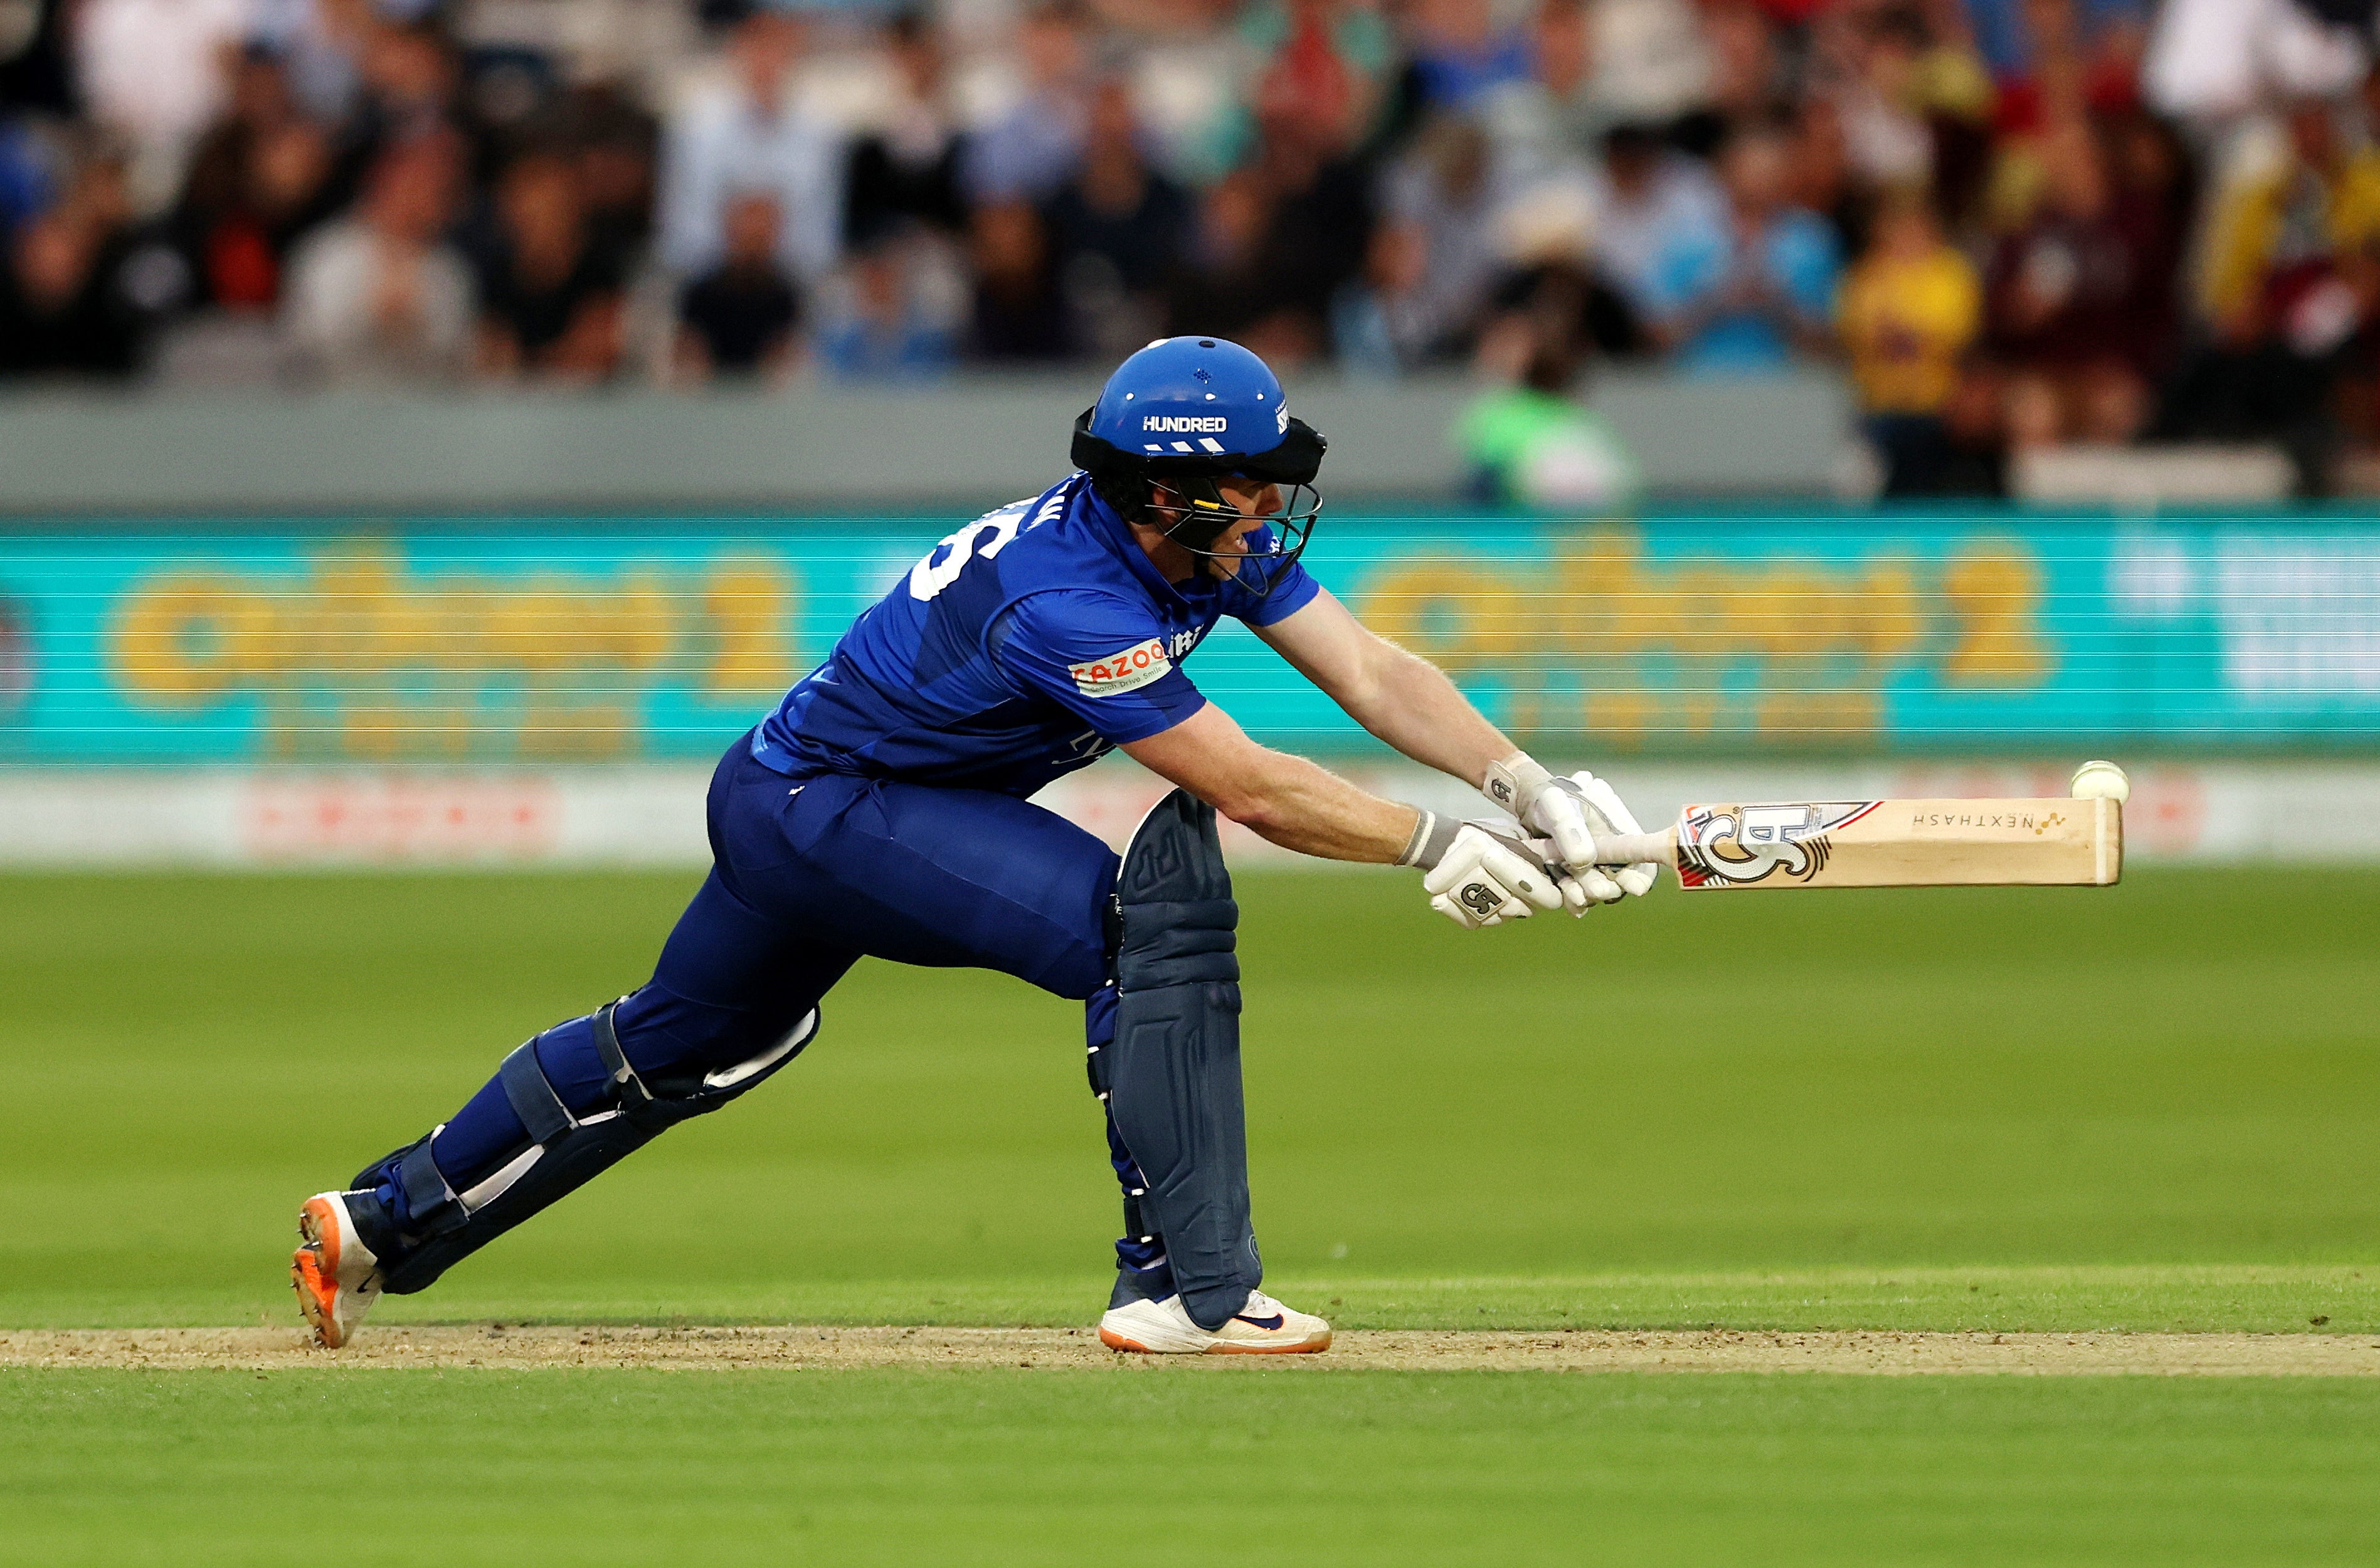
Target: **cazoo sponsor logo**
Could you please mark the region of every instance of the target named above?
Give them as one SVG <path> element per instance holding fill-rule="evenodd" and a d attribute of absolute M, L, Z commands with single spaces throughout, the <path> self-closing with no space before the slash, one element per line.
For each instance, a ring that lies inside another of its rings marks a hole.
<path fill-rule="evenodd" d="M 1138 644 L 1102 659 L 1071 665 L 1068 670 L 1079 691 L 1087 696 L 1107 696 L 1133 690 L 1160 679 L 1173 667 L 1162 643 L 1153 637 Z"/>

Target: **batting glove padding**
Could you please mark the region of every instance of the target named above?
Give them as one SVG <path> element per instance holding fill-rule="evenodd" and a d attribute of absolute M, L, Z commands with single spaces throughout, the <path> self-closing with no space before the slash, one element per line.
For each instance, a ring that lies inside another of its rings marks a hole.
<path fill-rule="evenodd" d="M 1548 867 L 1530 845 L 1474 823 L 1451 824 L 1425 811 L 1402 861 L 1425 869 L 1424 886 L 1433 907 L 1467 930 L 1484 929 L 1529 916 L 1536 909 L 1555 910 L 1569 906 L 1578 914 L 1587 906 L 1584 893 L 1572 891 L 1575 885 Z"/>
<path fill-rule="evenodd" d="M 1652 885 L 1651 867 L 1638 880 L 1633 868 L 1615 877 L 1597 866 L 1596 837 L 1621 831 L 1621 821 L 1634 821 L 1609 786 L 1588 772 L 1556 777 L 1525 753 L 1519 752 L 1489 766 L 1481 793 L 1509 811 L 1526 828 L 1550 841 L 1553 858 L 1575 880 L 1590 903 L 1612 903 L 1629 893 L 1642 893 Z"/>
<path fill-rule="evenodd" d="M 1576 791 L 1593 835 L 1604 839 L 1615 834 L 1635 834 L 1643 833 L 1638 821 L 1608 781 L 1585 771 L 1552 780 L 1553 785 L 1565 793 Z M 1653 862 L 1630 863 L 1609 875 L 1621 893 L 1641 897 L 1655 885 L 1658 866 Z"/>

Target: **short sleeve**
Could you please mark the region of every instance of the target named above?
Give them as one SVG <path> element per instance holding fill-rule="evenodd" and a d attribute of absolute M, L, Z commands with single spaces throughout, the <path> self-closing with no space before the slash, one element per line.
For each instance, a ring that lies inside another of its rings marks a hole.
<path fill-rule="evenodd" d="M 1111 594 L 1060 589 L 1029 596 L 1002 614 L 990 628 L 990 643 L 996 666 L 1019 691 L 1056 702 L 1078 717 L 1110 743 L 1121 745 L 1159 734 L 1196 713 L 1207 701 L 1174 662 L 1162 628 L 1149 613 Z"/>
<path fill-rule="evenodd" d="M 1227 584 L 1224 611 L 1250 626 L 1270 626 L 1311 603 L 1320 591 L 1320 584 L 1305 571 L 1302 564 L 1293 561 L 1273 569 L 1273 579 L 1269 591 L 1260 597 L 1235 583 Z"/>
<path fill-rule="evenodd" d="M 1220 612 L 1252 626 L 1270 626 L 1303 608 L 1319 593 L 1319 585 L 1296 560 L 1269 568 L 1244 565 L 1243 570 L 1267 570 L 1270 576 L 1269 590 L 1260 596 L 1242 585 L 1235 577 L 1221 580 L 1219 605 Z M 1252 532 L 1247 542 L 1252 553 L 1258 554 L 1274 548 L 1272 529 L 1269 527 Z"/>

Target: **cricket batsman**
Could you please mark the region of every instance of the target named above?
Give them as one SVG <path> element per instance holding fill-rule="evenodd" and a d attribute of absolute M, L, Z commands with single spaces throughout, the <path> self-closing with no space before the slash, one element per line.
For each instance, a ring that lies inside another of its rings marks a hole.
<path fill-rule="evenodd" d="M 1418 868 L 1429 904 L 1469 930 L 1645 892 L 1653 865 L 1597 868 L 1595 838 L 1639 828 L 1609 785 L 1589 774 L 1555 777 L 1487 722 L 1438 668 L 1371 634 L 1298 564 L 1318 514 L 1323 437 L 1289 413 L 1279 380 L 1254 353 L 1220 338 L 1172 337 L 1127 358 L 1074 428 L 1072 473 L 1045 492 L 978 518 L 938 543 L 716 767 L 706 803 L 713 865 L 640 989 L 520 1044 L 454 1117 L 303 1205 L 292 1272 L 304 1315 L 326 1348 L 346 1343 L 380 1294 L 419 1292 L 455 1264 L 684 1120 L 716 1111 L 788 1065 L 818 1035 L 821 1000 L 859 957 L 1000 970 L 1085 1004 L 1089 1071 L 1124 1202 L 1115 1283 L 1099 1331 L 1109 1347 L 1138 1353 L 1297 1353 L 1327 1348 L 1330 1324 L 1265 1295 L 1248 1196 L 1239 1051 L 1236 914 L 1214 826 L 1218 811 L 1285 848 L 1321 857 Z M 1182 665 L 1224 615 L 1238 618 L 1373 735 L 1416 760 L 1474 784 L 1514 822 L 1466 824 L 1368 794 L 1309 761 L 1259 746 L 1191 683 Z M 1026 797 L 1116 747 L 1178 787 L 1141 822 L 1123 856 Z"/>

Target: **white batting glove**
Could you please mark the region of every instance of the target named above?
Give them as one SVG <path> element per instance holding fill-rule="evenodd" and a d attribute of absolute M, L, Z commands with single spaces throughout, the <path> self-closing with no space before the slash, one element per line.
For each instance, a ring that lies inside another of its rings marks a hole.
<path fill-rule="evenodd" d="M 1634 834 L 1643 833 L 1637 820 L 1608 781 L 1585 771 L 1553 780 L 1556 788 L 1577 791 L 1593 835 L 1607 837 L 1616 833 Z M 1655 885 L 1658 868 L 1655 862 L 1630 863 L 1610 876 L 1628 895 L 1642 896 Z"/>
<path fill-rule="evenodd" d="M 1574 881 L 1546 863 L 1526 843 L 1474 823 L 1458 823 L 1423 811 L 1400 862 L 1425 869 L 1424 887 L 1433 907 L 1466 930 L 1480 930 L 1529 917 L 1536 910 L 1571 908 L 1573 914 L 1583 913 L 1588 902 Z"/>
<path fill-rule="evenodd" d="M 1640 895 L 1653 885 L 1655 867 L 1631 867 L 1612 875 L 1597 866 L 1595 840 L 1617 832 L 1632 832 L 1634 820 L 1607 783 L 1585 772 L 1568 776 L 1552 775 L 1526 753 L 1517 753 L 1489 766 L 1482 791 L 1488 799 L 1511 811 L 1524 826 L 1550 839 L 1557 858 L 1593 903 L 1612 903 L 1630 893 Z"/>

